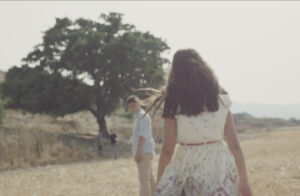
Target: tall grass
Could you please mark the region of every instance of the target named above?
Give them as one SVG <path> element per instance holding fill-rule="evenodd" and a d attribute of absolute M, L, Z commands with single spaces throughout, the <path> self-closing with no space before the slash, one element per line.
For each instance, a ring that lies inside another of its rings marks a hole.
<path fill-rule="evenodd" d="M 39 131 L 30 131 L 20 130 L 5 128 L 1 127 L 0 132 L 0 169 L 3 170 L 19 168 L 35 167 L 36 166 L 41 165 L 41 166 L 50 164 L 65 163 L 95 159 L 95 153 L 86 150 L 80 146 L 75 144 L 76 140 L 70 140 L 67 144 L 59 134 L 50 133 Z"/>
<path fill-rule="evenodd" d="M 95 137 L 98 131 L 98 126 L 95 118 L 90 113 L 85 111 L 75 114 L 56 119 L 46 115 L 42 115 L 22 114 L 21 112 L 13 110 L 7 110 L 2 126 L 0 128 L 0 170 L 32 167 L 42 165 L 66 163 L 98 159 L 96 142 Z M 127 113 L 120 109 L 107 118 L 106 117 L 108 129 L 117 134 L 119 152 L 120 156 L 131 156 L 130 150 L 131 146 L 129 139 L 132 132 L 132 128 L 133 118 Z M 280 126 L 290 126 L 295 124 L 281 119 L 258 119 L 248 115 L 242 114 L 236 114 L 234 117 L 238 132 L 244 132 L 249 134 L 244 136 L 249 138 L 253 130 L 264 129 L 271 130 L 275 127 Z M 161 111 L 158 111 L 154 119 L 152 117 L 152 134 L 155 141 L 159 145 L 163 140 L 163 120 L 161 117 Z M 109 140 L 104 140 L 104 158 L 112 158 L 113 156 Z M 152 116 L 152 112 L 148 115 Z"/>

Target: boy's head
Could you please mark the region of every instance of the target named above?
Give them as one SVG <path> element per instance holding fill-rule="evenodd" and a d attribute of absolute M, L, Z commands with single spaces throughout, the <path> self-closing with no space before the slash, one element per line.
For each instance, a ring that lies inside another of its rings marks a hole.
<path fill-rule="evenodd" d="M 141 106 L 139 98 L 135 95 L 132 95 L 128 97 L 126 101 L 126 104 L 129 112 L 133 114 L 136 114 L 139 110 Z"/>

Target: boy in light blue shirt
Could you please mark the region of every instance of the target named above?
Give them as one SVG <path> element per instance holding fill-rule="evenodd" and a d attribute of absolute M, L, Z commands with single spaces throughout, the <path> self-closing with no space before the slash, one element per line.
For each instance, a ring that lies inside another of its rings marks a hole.
<path fill-rule="evenodd" d="M 126 102 L 129 111 L 134 115 L 133 130 L 131 138 L 132 140 L 132 154 L 136 162 L 138 169 L 138 173 L 140 184 L 140 196 L 154 196 L 155 182 L 154 177 L 152 173 L 152 160 L 155 153 L 155 143 L 153 137 L 152 138 L 151 120 L 148 114 L 145 115 L 145 111 L 141 107 L 140 101 L 138 97 L 134 95 L 128 97 Z"/>

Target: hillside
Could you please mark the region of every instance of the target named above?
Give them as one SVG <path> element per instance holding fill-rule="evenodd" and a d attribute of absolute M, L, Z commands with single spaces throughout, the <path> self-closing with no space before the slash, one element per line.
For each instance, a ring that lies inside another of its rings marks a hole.
<path fill-rule="evenodd" d="M 269 104 L 249 103 L 242 103 L 236 102 L 232 105 L 231 109 L 233 113 L 237 113 L 246 112 L 251 114 L 256 117 L 260 118 L 267 117 L 273 117 L 286 119 L 295 118 L 300 119 L 300 103 L 288 103 L 288 102 L 284 104 Z"/>
<path fill-rule="evenodd" d="M 251 115 L 247 113 L 237 113 L 233 114 L 234 121 L 238 132 L 241 132 L 254 129 L 271 129 L 281 127 L 285 127 L 300 126 L 300 120 L 294 119 L 287 120 L 279 118 L 268 118 L 266 117 L 262 118 L 258 118 Z"/>
<path fill-rule="evenodd" d="M 23 113 L 13 110 L 7 110 L 3 124 L 0 128 L 0 170 L 35 167 L 35 166 L 86 161 L 98 160 L 96 136 L 98 131 L 98 126 L 94 117 L 89 112 L 85 111 L 59 118 L 55 118 L 45 115 Z M 234 119 L 239 136 L 242 141 L 255 138 L 280 127 L 286 127 L 290 128 L 299 125 L 298 121 L 290 121 L 281 119 L 265 118 L 264 119 L 256 118 L 246 113 L 234 114 Z M 132 130 L 132 121 L 129 114 L 124 109 L 120 109 L 107 118 L 107 127 L 117 133 L 120 149 L 120 153 L 125 157 L 130 157 L 130 144 L 129 140 Z M 153 133 L 154 140 L 158 144 L 162 143 L 163 133 L 163 120 L 157 116 L 155 119 L 152 119 Z M 113 158 L 112 150 L 109 141 L 105 139 L 104 156 L 102 159 L 108 160 Z"/>
<path fill-rule="evenodd" d="M 0 70 L 0 83 L 4 81 L 5 74 L 6 73 Z"/>

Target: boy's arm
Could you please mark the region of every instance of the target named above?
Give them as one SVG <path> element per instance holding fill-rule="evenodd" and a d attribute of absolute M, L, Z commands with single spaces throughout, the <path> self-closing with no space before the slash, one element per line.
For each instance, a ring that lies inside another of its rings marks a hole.
<path fill-rule="evenodd" d="M 145 141 L 149 134 L 149 119 L 146 117 L 139 119 L 138 130 L 139 139 L 138 142 L 137 150 L 136 154 L 135 159 L 137 162 L 140 162 L 140 157 L 141 159 L 140 153 L 144 144 Z"/>
<path fill-rule="evenodd" d="M 140 155 L 143 145 L 145 141 L 145 138 L 141 136 L 139 136 L 138 144 L 136 153 L 135 157 L 135 161 L 138 162 L 140 162 L 141 155 Z"/>

